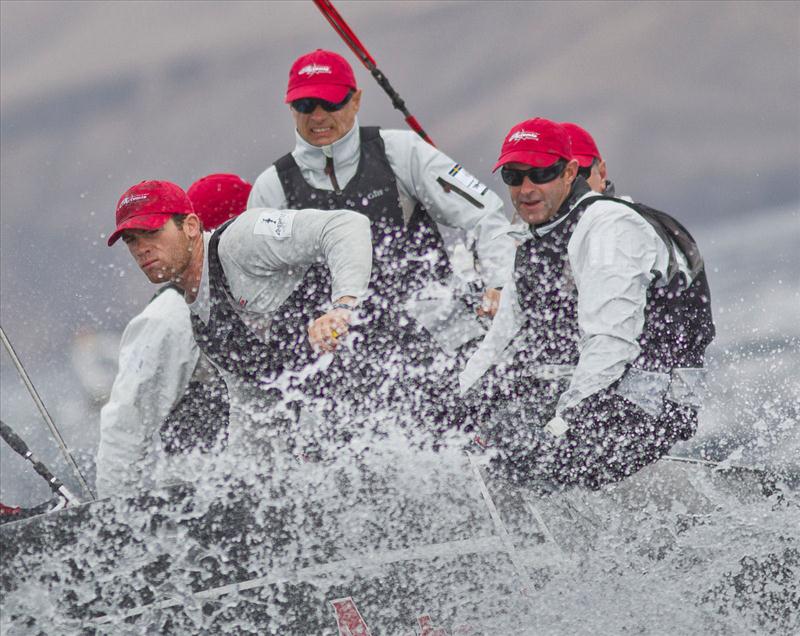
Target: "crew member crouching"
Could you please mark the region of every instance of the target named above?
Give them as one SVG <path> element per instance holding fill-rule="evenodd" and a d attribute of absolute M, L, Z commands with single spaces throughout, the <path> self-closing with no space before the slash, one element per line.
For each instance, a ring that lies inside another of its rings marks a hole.
<path fill-rule="evenodd" d="M 231 399 L 230 445 L 261 433 L 283 435 L 290 444 L 295 422 L 291 418 L 280 420 L 286 430 L 273 430 L 279 411 L 292 400 L 302 402 L 303 385 L 309 373 L 320 371 L 318 352 L 333 352 L 347 336 L 352 314 L 366 292 L 371 272 L 371 238 L 369 222 L 363 215 L 349 211 L 251 209 L 219 227 L 213 234 L 205 233 L 185 193 L 177 185 L 162 181 L 145 181 L 127 190 L 117 205 L 117 228 L 108 243 L 122 237 L 143 273 L 154 283 L 171 281 L 181 290 L 190 310 L 195 339 L 200 349 L 224 375 Z M 302 338 L 295 329 L 289 338 L 281 326 L 297 324 L 296 306 L 302 307 L 302 299 L 292 298 L 308 269 L 317 262 L 330 270 L 333 302 L 328 311 L 311 322 L 302 322 Z"/>
<path fill-rule="evenodd" d="M 643 205 L 597 195 L 578 174 L 567 132 L 557 123 L 539 118 L 520 123 L 507 134 L 497 164 L 516 210 L 529 227 L 516 252 L 514 277 L 502 293 L 500 307 L 488 334 L 459 377 L 470 408 L 466 418 L 481 438 L 497 449 L 493 465 L 514 481 L 595 487 L 624 478 L 667 453 L 676 441 L 690 438 L 696 430 L 705 352 L 714 335 L 709 290 L 702 259 L 693 238 L 675 219 Z"/>
<path fill-rule="evenodd" d="M 229 403 L 226 386 L 220 374 L 199 351 L 193 336 L 189 310 L 183 298 L 183 291 L 173 283 L 168 283 L 159 289 L 141 313 L 130 321 L 121 338 L 118 369 L 108 403 L 101 410 L 96 485 L 99 495 L 126 494 L 161 483 L 154 469 L 166 455 L 183 454 L 197 448 L 206 453 L 226 440 L 229 414 Z M 236 175 L 219 173 L 200 178 L 187 191 L 193 210 L 206 230 L 211 230 L 244 211 L 251 185 Z M 164 467 L 168 479 L 172 462 L 166 461 Z M 158 216 L 155 221 L 166 221 L 166 217 Z M 180 223 L 183 217 L 179 216 L 172 223 Z"/>

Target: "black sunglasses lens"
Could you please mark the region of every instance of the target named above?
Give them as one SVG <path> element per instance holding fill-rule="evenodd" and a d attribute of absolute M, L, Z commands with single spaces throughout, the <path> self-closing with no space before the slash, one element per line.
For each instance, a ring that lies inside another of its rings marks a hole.
<path fill-rule="evenodd" d="M 580 176 L 587 180 L 590 178 L 592 166 L 590 166 L 592 165 L 584 167 L 580 167 L 578 171 L 578 176 Z"/>
<path fill-rule="evenodd" d="M 325 111 L 330 112 L 335 112 L 340 110 L 345 107 L 350 100 L 354 92 L 355 91 L 350 90 L 346 95 L 340 102 L 334 103 L 322 100 L 320 100 L 322 106 Z"/>
<path fill-rule="evenodd" d="M 553 180 L 563 172 L 565 165 L 565 163 L 561 160 L 554 164 L 544 168 L 534 169 L 530 172 L 537 171 L 533 174 L 529 176 L 534 183 L 540 184 L 547 183 Z"/>
<path fill-rule="evenodd" d="M 302 98 L 291 102 L 291 107 L 296 111 L 302 114 L 310 114 L 317 107 L 318 100 L 314 98 Z"/>
<path fill-rule="evenodd" d="M 518 170 L 503 166 L 501 169 L 501 178 L 506 185 L 513 186 L 518 186 L 522 184 L 526 171 Z"/>

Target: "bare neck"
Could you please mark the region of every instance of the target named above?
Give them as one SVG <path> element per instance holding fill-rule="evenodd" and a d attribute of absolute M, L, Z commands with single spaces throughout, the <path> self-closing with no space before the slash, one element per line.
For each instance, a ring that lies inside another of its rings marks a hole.
<path fill-rule="evenodd" d="M 188 265 L 184 271 L 180 281 L 176 281 L 179 286 L 183 289 L 186 302 L 191 304 L 196 299 L 200 286 L 202 277 L 204 257 L 204 242 L 202 232 L 192 244 L 190 260 Z"/>

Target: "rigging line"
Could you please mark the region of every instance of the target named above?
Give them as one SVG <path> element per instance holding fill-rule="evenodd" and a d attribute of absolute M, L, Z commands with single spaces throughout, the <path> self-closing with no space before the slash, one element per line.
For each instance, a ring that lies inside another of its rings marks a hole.
<path fill-rule="evenodd" d="M 0 338 L 17 370 L 19 375 L 48 427 L 58 443 L 62 452 L 84 491 L 88 494 L 91 500 L 96 500 L 95 496 L 82 474 L 76 462 L 54 422 L 46 408 L 21 361 L 14 350 L 2 326 L 0 326 Z"/>
<path fill-rule="evenodd" d="M 527 597 L 534 589 L 523 562 L 513 544 L 513 539 L 507 529 L 492 498 L 487 485 L 480 472 L 480 466 L 471 453 L 467 452 L 468 460 L 477 481 L 483 499 L 501 542 L 523 584 L 523 596 Z"/>

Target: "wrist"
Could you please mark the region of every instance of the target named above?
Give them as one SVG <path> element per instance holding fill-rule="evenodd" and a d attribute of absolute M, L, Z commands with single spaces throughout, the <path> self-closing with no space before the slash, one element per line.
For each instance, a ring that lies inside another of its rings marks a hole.
<path fill-rule="evenodd" d="M 350 311 L 354 311 L 357 306 L 357 299 L 352 296 L 342 296 L 334 301 L 331 308 L 332 310 L 337 309 L 345 309 Z"/>

